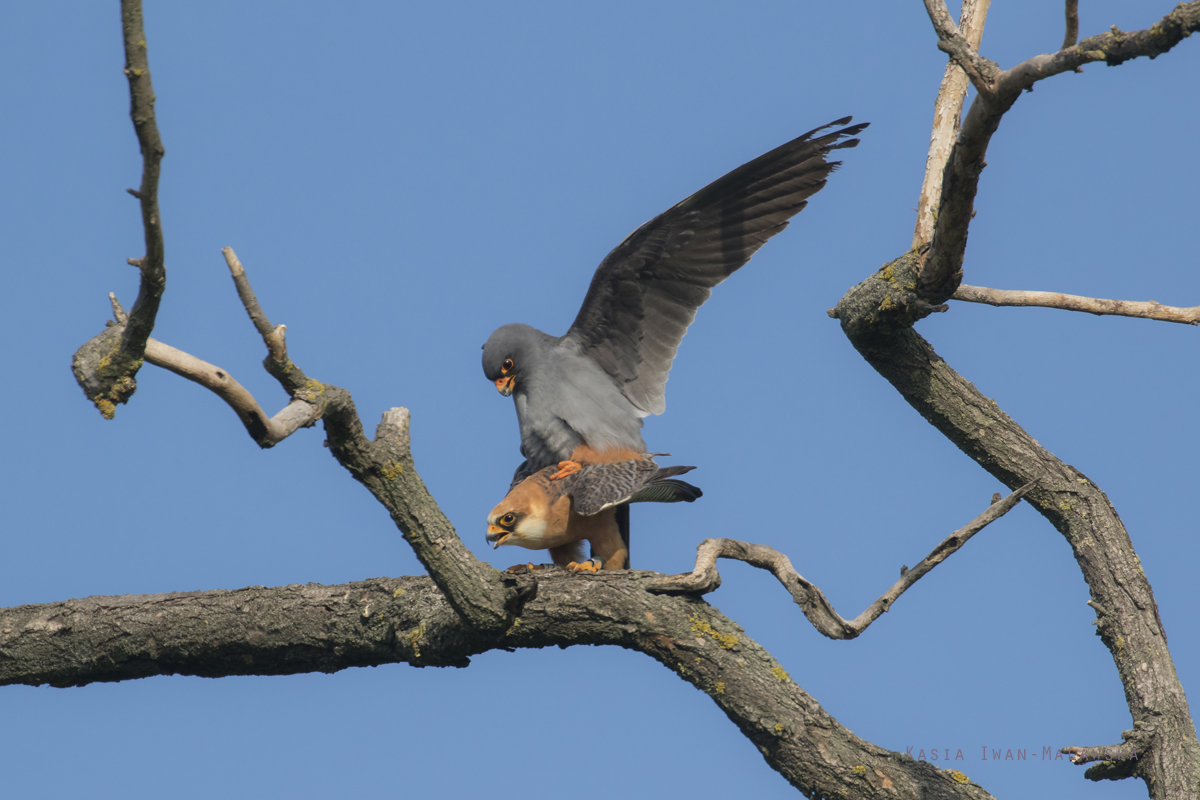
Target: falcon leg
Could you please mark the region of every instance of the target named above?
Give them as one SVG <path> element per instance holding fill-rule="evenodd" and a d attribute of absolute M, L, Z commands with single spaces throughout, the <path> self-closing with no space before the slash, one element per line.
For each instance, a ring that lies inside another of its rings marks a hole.
<path fill-rule="evenodd" d="M 551 480 L 560 480 L 564 478 L 577 473 L 582 469 L 582 465 L 575 461 L 562 461 L 558 463 L 558 471 L 551 476 Z"/>
<path fill-rule="evenodd" d="M 550 555 L 555 565 L 561 567 L 570 569 L 570 565 L 582 558 L 582 544 L 578 541 L 556 547 L 549 548 Z"/>
<path fill-rule="evenodd" d="M 616 509 L 610 509 L 590 519 L 596 520 L 587 538 L 591 545 L 592 559 L 600 561 L 606 570 L 625 569 L 629 566 L 628 549 L 621 537 L 617 520 Z"/>

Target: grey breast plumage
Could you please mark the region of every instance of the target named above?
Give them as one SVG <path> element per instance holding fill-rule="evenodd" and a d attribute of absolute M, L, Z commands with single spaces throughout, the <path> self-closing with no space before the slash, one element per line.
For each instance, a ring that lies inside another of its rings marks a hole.
<path fill-rule="evenodd" d="M 854 136 L 868 126 L 864 123 L 821 134 L 828 129 L 851 122 L 849 116 L 809 132 L 733 170 L 635 230 L 606 257 L 596 271 L 576 320 L 564 336 L 556 338 L 525 325 L 507 325 L 495 331 L 484 346 L 483 368 L 490 381 L 500 379 L 503 365 L 511 358 L 525 463 L 517 472 L 523 476 L 568 457 L 580 443 L 598 450 L 616 447 L 645 452 L 640 430 L 643 417 L 665 411 L 665 383 L 681 339 L 713 288 L 747 262 L 757 249 L 786 226 L 841 163 L 826 160 L 832 151 L 858 145 Z"/>

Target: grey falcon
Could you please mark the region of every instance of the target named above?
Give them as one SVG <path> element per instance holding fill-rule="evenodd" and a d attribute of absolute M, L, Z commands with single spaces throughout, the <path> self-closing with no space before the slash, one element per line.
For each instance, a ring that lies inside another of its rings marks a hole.
<path fill-rule="evenodd" d="M 846 116 L 807 133 L 731 171 L 633 231 L 599 264 L 575 321 L 564 335 L 557 338 L 524 324 L 512 323 L 496 329 L 483 346 L 482 370 L 502 395 L 514 397 L 525 461 L 516 469 L 511 486 L 548 466 L 563 463 L 555 476 L 560 479 L 583 464 L 624 459 L 647 452 L 641 433 L 644 417 L 665 411 L 665 386 L 671 364 L 684 334 L 713 288 L 738 269 L 771 237 L 783 230 L 842 162 L 827 160 L 832 151 L 856 146 L 865 123 L 821 133 L 852 121 Z M 628 543 L 628 504 L 617 509 L 622 538 Z"/>

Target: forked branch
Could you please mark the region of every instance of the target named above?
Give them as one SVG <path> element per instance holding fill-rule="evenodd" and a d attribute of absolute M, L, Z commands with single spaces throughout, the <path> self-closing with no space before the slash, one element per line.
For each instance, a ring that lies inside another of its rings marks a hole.
<path fill-rule="evenodd" d="M 927 12 L 939 37 L 938 47 L 944 52 L 962 69 L 980 94 L 991 94 L 994 90 L 995 83 L 1000 73 L 999 66 L 978 54 L 978 40 L 973 43 L 959 26 L 955 24 L 943 0 L 924 0 Z M 986 14 L 988 4 L 984 3 L 979 12 Z M 963 8 L 963 19 L 969 19 L 967 13 L 968 9 Z M 978 36 L 982 36 L 982 24 L 979 25 Z"/>
<path fill-rule="evenodd" d="M 854 639 L 890 608 L 895 601 L 919 579 L 959 549 L 975 534 L 1013 508 L 1033 485 L 1029 483 L 996 502 L 967 525 L 949 536 L 913 568 L 903 570 L 900 580 L 851 622 L 842 618 L 817 586 L 808 581 L 795 570 L 787 556 L 768 546 L 727 539 L 707 539 L 699 545 L 696 564 L 692 573 L 654 579 L 647 583 L 647 590 L 654 593 L 707 593 L 716 589 L 722 581 L 715 565 L 718 558 L 738 560 L 773 573 L 788 590 L 805 615 L 818 631 L 832 639 Z"/>
<path fill-rule="evenodd" d="M 1113 67 L 1136 57 L 1157 57 L 1200 28 L 1200 0 L 1181 4 L 1149 29 L 1128 33 L 1117 30 L 1083 40 L 1079 44 L 1052 54 L 1035 56 L 1010 69 L 994 74 L 987 69 L 991 62 L 978 56 L 952 21 L 943 0 L 923 0 L 939 41 L 939 48 L 947 52 L 968 73 L 979 92 L 968 111 L 946 167 L 932 243 L 921 266 L 917 290 L 924 300 L 937 305 L 952 296 L 960 280 L 969 224 L 974 214 L 973 203 L 991 136 L 995 133 L 1005 112 L 1014 104 L 1022 92 L 1031 88 L 1036 82 L 1099 60 Z"/>

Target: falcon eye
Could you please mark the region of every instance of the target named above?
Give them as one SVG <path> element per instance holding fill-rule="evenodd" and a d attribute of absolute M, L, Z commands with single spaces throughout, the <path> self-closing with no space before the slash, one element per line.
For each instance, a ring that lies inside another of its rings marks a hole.
<path fill-rule="evenodd" d="M 510 527 L 514 524 L 516 520 L 516 516 L 512 513 L 508 513 L 502 517 L 500 521 L 502 525 L 506 527 Z"/>
<path fill-rule="evenodd" d="M 514 363 L 512 359 L 505 359 L 502 364 L 502 373 L 506 374 L 510 372 L 514 369 Z"/>

